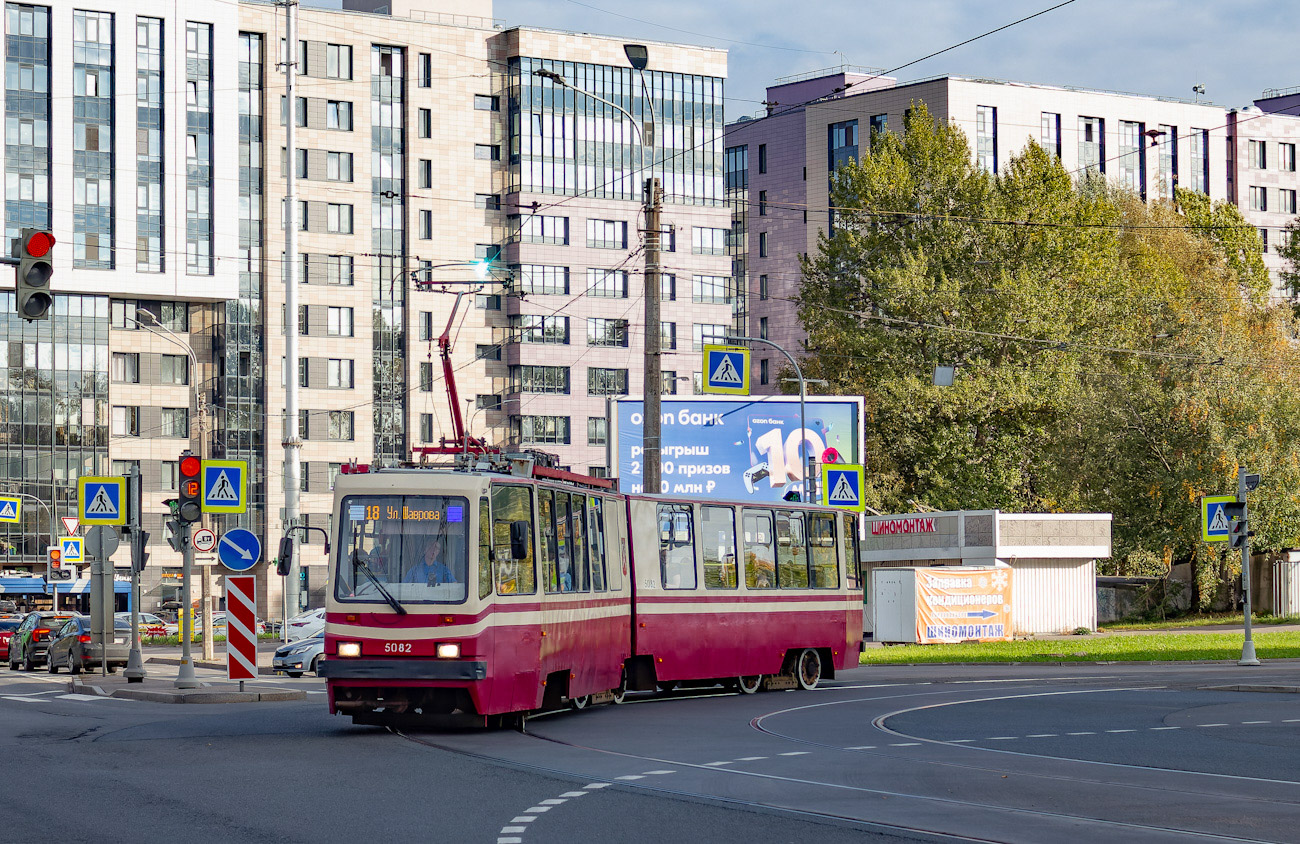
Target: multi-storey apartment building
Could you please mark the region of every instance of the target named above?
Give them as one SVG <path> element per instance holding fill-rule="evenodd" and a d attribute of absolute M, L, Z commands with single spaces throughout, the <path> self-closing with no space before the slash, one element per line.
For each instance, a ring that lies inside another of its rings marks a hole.
<path fill-rule="evenodd" d="M 1258 228 L 1264 252 L 1264 261 L 1275 281 L 1284 263 L 1277 251 L 1284 235 L 1284 228 L 1297 216 L 1297 192 L 1300 188 L 1300 176 L 1296 169 L 1296 148 L 1300 141 L 1300 89 L 1270 89 L 1250 107 L 1230 110 L 1227 116 L 1229 139 L 1229 171 L 1228 194 L 1247 220 Z M 1278 297 L 1289 295 L 1284 291 L 1274 290 Z"/>
<path fill-rule="evenodd" d="M 249 526 L 272 549 L 284 526 L 283 416 L 287 378 L 299 385 L 303 522 L 328 529 L 333 479 L 344 462 L 394 463 L 452 433 L 436 338 L 450 329 L 453 366 L 472 432 L 503 444 L 549 450 L 577 471 L 605 472 L 605 400 L 641 390 L 644 242 L 643 181 L 658 176 L 664 188 L 664 390 L 688 384 L 699 364 L 693 347 L 730 329 L 736 298 L 726 240 L 730 216 L 722 198 L 723 50 L 651 43 L 644 80 L 628 66 L 621 40 L 538 29 L 506 29 L 491 17 L 491 0 L 425 1 L 384 5 L 348 0 L 343 10 L 298 9 L 298 45 L 284 43 L 284 9 L 271 3 L 99 4 L 6 4 L 6 235 L 26 226 L 51 226 L 57 238 L 54 317 L 28 324 L 0 315 L 11 361 L 0 394 L 7 415 L 1 483 L 52 507 L 29 507 L 25 523 L 0 534 L 14 549 L 5 567 L 36 566 L 56 517 L 74 513 L 76 478 L 139 466 L 144 478 L 146 527 L 153 535 L 144 603 L 155 607 L 180 560 L 161 542 L 163 499 L 173 496 L 180 449 L 251 462 L 248 515 L 212 518 L 216 527 Z M 284 264 L 297 265 L 300 365 L 286 373 Z M 298 256 L 286 256 L 283 209 L 287 167 L 297 176 Z M 318 541 L 302 552 L 315 601 L 324 580 Z M 268 576 L 260 593 L 264 618 L 279 617 L 280 579 Z M 282 69 L 296 61 L 295 101 L 287 102 Z M 490 261 L 488 281 L 478 287 L 473 262 Z M 286 149 L 286 121 L 296 121 L 296 150 Z M 469 293 L 452 320 L 455 290 Z M 541 68 L 560 75 L 567 86 L 535 74 Z"/>
<path fill-rule="evenodd" d="M 968 137 L 976 162 L 995 173 L 1032 138 L 1060 159 L 1067 170 L 1079 174 L 1095 171 L 1150 198 L 1171 196 L 1175 184 L 1219 199 L 1227 197 L 1227 114 L 1214 105 L 1144 96 L 948 76 L 904 84 L 864 69 L 840 70 L 786 80 L 768 89 L 768 115 L 734 123 L 727 130 L 728 183 L 748 182 L 745 278 L 737 283 L 749 291 L 749 329 L 798 354 L 805 338 L 792 304 L 801 283 L 799 255 L 813 252 L 833 217 L 829 202 L 830 178 L 843 162 L 868 154 L 872 134 L 901 130 L 905 112 L 915 102 L 924 102 L 934 118 L 959 125 Z M 780 392 L 775 377 L 782 364 L 778 355 L 756 351 L 751 377 L 757 391 Z"/>

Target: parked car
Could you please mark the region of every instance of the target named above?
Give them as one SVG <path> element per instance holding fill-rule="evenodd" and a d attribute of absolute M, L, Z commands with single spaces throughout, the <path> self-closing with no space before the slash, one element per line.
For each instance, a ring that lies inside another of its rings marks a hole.
<path fill-rule="evenodd" d="M 305 671 L 311 671 L 319 676 L 319 668 L 324 649 L 324 634 L 288 643 L 276 649 L 272 662 L 272 669 L 278 673 L 282 672 L 293 678 L 301 677 Z"/>
<path fill-rule="evenodd" d="M 9 645 L 10 639 L 23 620 L 23 616 L 19 615 L 0 618 L 0 660 L 7 660 L 9 653 Z"/>
<path fill-rule="evenodd" d="M 223 611 L 213 612 L 213 626 L 214 636 L 225 636 L 227 633 L 227 612 Z M 256 633 L 261 634 L 267 632 L 267 626 L 265 622 L 259 618 L 256 621 Z M 198 630 L 202 623 L 200 618 L 196 616 L 195 623 L 195 629 Z"/>
<path fill-rule="evenodd" d="M 288 624 L 288 641 L 292 642 L 297 640 L 317 637 L 323 635 L 325 620 L 325 608 L 311 610 L 289 619 Z"/>
<path fill-rule="evenodd" d="M 48 671 L 52 674 L 57 673 L 60 667 L 67 667 L 72 674 L 78 674 L 87 669 L 92 671 L 103 664 L 103 658 L 107 657 L 107 670 L 111 673 L 127 665 L 130 647 L 130 623 L 115 619 L 113 639 L 103 647 L 93 642 L 90 617 L 79 616 L 66 622 L 56 633 L 48 648 Z"/>
<path fill-rule="evenodd" d="M 13 634 L 9 642 L 7 664 L 10 670 L 17 670 L 21 664 L 26 671 L 34 671 L 38 664 L 43 664 L 47 660 L 48 648 L 54 633 L 68 621 L 79 616 L 74 613 L 58 613 L 51 611 L 36 611 L 28 614 Z"/>
<path fill-rule="evenodd" d="M 178 627 L 173 623 L 168 623 L 158 615 L 152 613 L 142 612 L 138 614 L 141 637 L 161 637 L 178 634 Z M 120 612 L 115 614 L 115 619 L 126 622 L 129 631 L 131 612 Z"/>

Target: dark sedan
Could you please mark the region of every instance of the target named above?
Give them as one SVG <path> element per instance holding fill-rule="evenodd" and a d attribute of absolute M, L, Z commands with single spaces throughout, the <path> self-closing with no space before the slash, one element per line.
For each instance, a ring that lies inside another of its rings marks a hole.
<path fill-rule="evenodd" d="M 34 671 L 36 667 L 46 661 L 48 649 L 54 633 L 68 621 L 79 616 L 71 613 L 58 613 L 50 611 L 37 611 L 28 614 L 10 638 L 8 656 L 6 662 L 10 670 L 18 670 L 20 664 L 26 671 Z"/>
<path fill-rule="evenodd" d="M 51 674 L 57 673 L 60 667 L 67 667 L 70 673 L 78 674 L 85 670 L 94 670 L 103 664 L 103 656 L 107 656 L 107 669 L 111 673 L 127 665 L 130 647 L 130 622 L 116 621 L 112 641 L 107 643 L 106 654 L 99 644 L 93 640 L 90 617 L 80 616 L 67 621 L 60 629 L 49 646 L 48 669 Z"/>

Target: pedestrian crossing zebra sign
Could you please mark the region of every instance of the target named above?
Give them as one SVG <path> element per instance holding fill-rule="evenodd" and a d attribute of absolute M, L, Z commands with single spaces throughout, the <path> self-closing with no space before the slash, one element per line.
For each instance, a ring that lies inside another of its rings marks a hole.
<path fill-rule="evenodd" d="M 247 461 L 237 460 L 204 460 L 202 464 L 202 511 L 206 513 L 245 513 L 247 506 Z"/>
<path fill-rule="evenodd" d="M 100 477 L 84 476 L 78 479 L 79 505 L 79 520 L 82 524 L 90 526 L 107 525 L 124 525 L 126 521 L 126 481 L 124 477 Z"/>
<path fill-rule="evenodd" d="M 702 387 L 704 393 L 719 394 L 750 395 L 749 366 L 750 350 L 743 348 L 720 345 L 704 345 L 703 371 L 704 379 Z"/>
<path fill-rule="evenodd" d="M 863 496 L 864 467 L 860 465 L 842 464 L 823 464 L 821 466 L 821 482 L 822 504 L 862 513 L 865 507 Z"/>

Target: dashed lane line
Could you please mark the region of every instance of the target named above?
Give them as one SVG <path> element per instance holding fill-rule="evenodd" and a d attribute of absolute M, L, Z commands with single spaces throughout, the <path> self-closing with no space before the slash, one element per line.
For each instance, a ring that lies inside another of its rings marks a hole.
<path fill-rule="evenodd" d="M 527 831 L 528 825 L 537 820 L 538 816 L 566 803 L 570 800 L 582 797 L 594 791 L 607 787 L 612 783 L 604 782 L 588 783 L 583 790 L 566 791 L 556 798 L 548 798 L 525 810 L 528 813 L 513 817 L 508 824 L 501 827 L 496 840 L 497 844 L 523 844 L 523 836 Z M 640 779 L 640 776 L 630 775 L 619 779 Z M 654 773 L 674 773 L 671 771 L 660 771 Z"/>
<path fill-rule="evenodd" d="M 977 739 L 966 738 L 944 740 L 950 744 L 963 744 L 984 741 L 1005 741 L 1009 740 L 1078 736 L 1088 736 L 1104 734 L 1123 734 L 1140 732 L 1139 728 L 1119 728 L 1100 731 L 1080 731 L 1061 733 L 1028 734 L 1024 736 L 993 736 Z M 1149 731 L 1176 731 L 1193 728 L 1211 728 L 1237 726 L 1254 726 L 1275 724 L 1270 720 L 1247 720 L 1236 723 L 1212 723 L 1198 724 L 1193 727 L 1169 726 L 1159 726 L 1144 728 Z M 843 750 L 859 750 L 876 749 L 872 746 L 848 746 Z M 895 743 L 888 746 L 915 746 L 915 743 Z M 1300 719 L 1285 719 L 1280 723 L 1300 723 Z"/>

